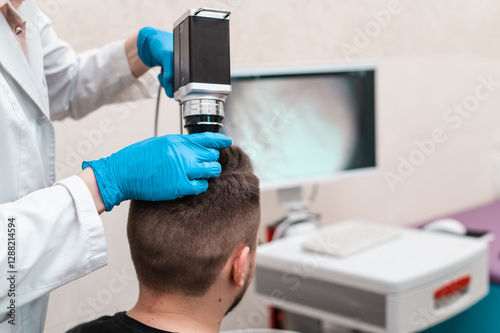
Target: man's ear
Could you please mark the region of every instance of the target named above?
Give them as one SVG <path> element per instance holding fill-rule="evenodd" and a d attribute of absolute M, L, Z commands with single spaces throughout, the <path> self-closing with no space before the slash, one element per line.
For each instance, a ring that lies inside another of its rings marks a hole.
<path fill-rule="evenodd" d="M 235 284 L 239 287 L 243 287 L 245 284 L 245 270 L 246 264 L 248 260 L 248 257 L 250 250 L 248 246 L 243 247 L 238 247 L 236 256 L 233 256 L 232 273 L 232 278 Z"/>

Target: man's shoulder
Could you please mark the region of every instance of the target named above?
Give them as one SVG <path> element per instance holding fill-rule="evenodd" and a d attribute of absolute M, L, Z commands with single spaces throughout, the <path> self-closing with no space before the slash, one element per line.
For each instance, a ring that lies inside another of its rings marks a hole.
<path fill-rule="evenodd" d="M 103 316 L 99 318 L 89 322 L 81 324 L 67 331 L 67 333 L 113 333 L 118 331 L 121 327 L 116 319 L 123 312 L 119 312 L 112 316 Z"/>
<path fill-rule="evenodd" d="M 104 316 L 89 322 L 78 325 L 65 333 L 114 333 L 118 332 L 139 333 L 170 333 L 172 332 L 165 331 L 148 326 L 126 315 L 125 312 L 119 312 L 112 316 Z"/>

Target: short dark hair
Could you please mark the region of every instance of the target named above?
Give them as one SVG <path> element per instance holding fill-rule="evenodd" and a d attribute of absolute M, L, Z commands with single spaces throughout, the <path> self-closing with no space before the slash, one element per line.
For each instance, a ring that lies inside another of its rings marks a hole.
<path fill-rule="evenodd" d="M 236 247 L 243 243 L 250 247 L 252 252 L 255 248 L 258 229 L 260 222 L 260 198 L 259 179 L 254 175 L 249 157 L 238 147 L 233 145 L 228 148 L 220 150 L 220 163 L 223 170 L 218 178 L 209 179 L 209 186 L 207 191 L 196 196 L 188 196 L 171 201 L 151 202 L 133 200 L 130 205 L 127 232 L 132 258 L 140 283 L 152 290 L 167 293 L 181 293 L 188 296 L 203 296 L 215 281 L 227 260 Z"/>

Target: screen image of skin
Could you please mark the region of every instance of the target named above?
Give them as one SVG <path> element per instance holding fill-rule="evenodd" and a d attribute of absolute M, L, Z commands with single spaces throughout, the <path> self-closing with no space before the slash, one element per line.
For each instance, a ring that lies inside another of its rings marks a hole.
<path fill-rule="evenodd" d="M 251 157 L 256 173 L 263 182 L 270 182 L 299 179 L 330 174 L 350 168 L 351 162 L 358 149 L 359 128 L 358 124 L 359 112 L 358 101 L 352 80 L 347 77 L 331 75 L 309 76 L 269 77 L 252 80 L 232 80 L 233 91 L 226 101 L 225 133 L 234 139 Z"/>

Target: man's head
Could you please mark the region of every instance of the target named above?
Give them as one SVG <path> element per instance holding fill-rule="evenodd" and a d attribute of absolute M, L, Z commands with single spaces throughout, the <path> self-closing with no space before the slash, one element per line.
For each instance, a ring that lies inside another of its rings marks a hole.
<path fill-rule="evenodd" d="M 209 186 L 206 192 L 196 196 L 188 196 L 172 201 L 154 202 L 132 201 L 130 208 L 127 231 L 133 260 L 141 286 L 158 293 L 202 297 L 220 279 L 232 278 L 239 288 L 239 293 L 233 296 L 237 300 L 241 299 L 252 275 L 258 229 L 260 221 L 259 180 L 254 174 L 249 158 L 239 147 L 232 146 L 221 151 L 219 162 L 223 168 L 220 176 L 209 180 Z M 221 272 L 227 268 L 231 271 L 226 277 Z"/>

